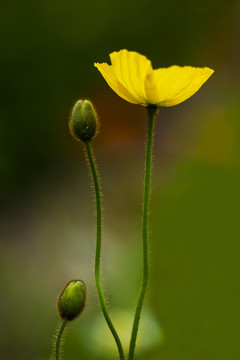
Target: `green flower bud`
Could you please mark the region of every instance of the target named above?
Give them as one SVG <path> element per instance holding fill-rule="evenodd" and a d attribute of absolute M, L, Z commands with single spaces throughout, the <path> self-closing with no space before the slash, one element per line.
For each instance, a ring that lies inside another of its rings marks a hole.
<path fill-rule="evenodd" d="M 98 126 L 98 121 L 96 113 L 94 108 L 91 102 L 87 100 L 78 100 L 73 107 L 69 123 L 70 131 L 74 138 L 78 140 L 87 141 L 92 139 L 96 133 Z"/>
<path fill-rule="evenodd" d="M 59 313 L 60 317 L 69 321 L 73 320 L 79 316 L 83 310 L 85 305 L 86 297 L 86 287 L 83 281 L 79 280 L 72 280 L 66 285 L 60 294 L 58 299 L 57 306 Z"/>

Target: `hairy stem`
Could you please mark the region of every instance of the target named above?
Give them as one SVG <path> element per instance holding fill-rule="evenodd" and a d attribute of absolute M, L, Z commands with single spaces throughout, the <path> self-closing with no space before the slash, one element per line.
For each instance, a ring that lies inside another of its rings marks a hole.
<path fill-rule="evenodd" d="M 60 360 L 61 353 L 62 337 L 64 330 L 68 321 L 65 319 L 63 320 L 62 320 L 60 325 L 58 329 L 56 339 L 54 352 L 53 356 L 53 360 Z"/>
<path fill-rule="evenodd" d="M 102 236 L 102 214 L 101 201 L 100 184 L 99 177 L 96 166 L 91 146 L 89 141 L 85 141 L 86 146 L 87 156 L 88 158 L 93 180 L 95 192 L 96 202 L 97 225 L 96 242 L 95 268 L 95 279 L 100 301 L 102 309 L 105 319 L 114 338 L 118 349 L 120 359 L 124 360 L 124 354 L 121 342 L 116 330 L 110 318 L 107 307 L 102 287 L 100 275 L 101 250 Z"/>
<path fill-rule="evenodd" d="M 148 111 L 148 118 L 147 137 L 145 159 L 145 166 L 144 189 L 143 199 L 142 218 L 142 238 L 143 260 L 143 273 L 142 282 L 139 295 L 138 301 L 136 307 L 131 336 L 128 359 L 133 360 L 134 356 L 135 349 L 139 324 L 143 303 L 147 288 L 148 283 L 149 271 L 149 242 L 148 238 L 149 218 L 149 208 L 150 200 L 151 180 L 152 158 L 153 139 L 154 131 L 154 122 L 157 109 L 154 105 L 149 105 L 147 109 Z"/>

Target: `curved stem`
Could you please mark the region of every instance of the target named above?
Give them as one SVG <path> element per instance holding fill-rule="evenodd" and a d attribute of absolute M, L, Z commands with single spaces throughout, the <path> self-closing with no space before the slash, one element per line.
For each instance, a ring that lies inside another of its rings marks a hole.
<path fill-rule="evenodd" d="M 59 329 L 57 333 L 56 343 L 55 352 L 54 360 L 59 360 L 60 358 L 60 354 L 62 338 L 63 333 L 67 323 L 67 321 L 65 318 L 61 323 Z"/>
<path fill-rule="evenodd" d="M 95 267 L 95 276 L 96 284 L 99 296 L 102 309 L 105 319 L 114 338 L 117 345 L 118 350 L 120 359 L 124 360 L 124 354 L 121 342 L 117 333 L 113 325 L 109 315 L 104 295 L 101 282 L 100 273 L 101 249 L 102 235 L 102 218 L 101 201 L 100 184 L 99 179 L 91 146 L 89 141 L 85 141 L 86 149 L 94 184 L 96 200 L 97 225 L 96 244 Z"/>
<path fill-rule="evenodd" d="M 143 201 L 142 216 L 142 237 L 143 259 L 143 277 L 138 300 L 135 312 L 130 343 L 128 360 L 133 360 L 134 356 L 135 349 L 138 330 L 141 313 L 142 308 L 145 295 L 147 289 L 149 273 L 149 244 L 148 240 L 149 214 L 150 192 L 151 186 L 151 180 L 152 158 L 153 137 L 154 131 L 154 122 L 157 109 L 154 105 L 149 105 L 147 109 L 148 111 L 148 119 L 147 138 L 145 158 L 145 166 L 144 189 Z"/>

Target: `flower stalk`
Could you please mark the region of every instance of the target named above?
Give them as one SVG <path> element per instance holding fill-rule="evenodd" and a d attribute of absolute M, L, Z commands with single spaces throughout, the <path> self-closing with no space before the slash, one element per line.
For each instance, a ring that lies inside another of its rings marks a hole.
<path fill-rule="evenodd" d="M 93 153 L 91 146 L 90 141 L 85 141 L 87 157 L 89 162 L 90 167 L 95 190 L 96 204 L 97 225 L 96 242 L 95 267 L 95 279 L 100 301 L 102 309 L 105 319 L 114 338 L 118 349 L 120 360 L 124 360 L 124 353 L 122 345 L 120 339 L 114 326 L 110 318 L 107 307 L 102 287 L 100 273 L 101 252 L 102 236 L 102 220 L 101 197 L 99 176 L 97 170 Z"/>
<path fill-rule="evenodd" d="M 61 322 L 57 332 L 55 347 L 55 350 L 53 356 L 53 360 L 60 360 L 61 358 L 61 349 L 63 341 L 62 339 L 64 331 L 68 321 L 67 319 L 63 319 Z"/>
<path fill-rule="evenodd" d="M 150 201 L 151 183 L 152 161 L 153 142 L 154 134 L 154 124 L 157 111 L 157 107 L 153 105 L 149 105 L 147 108 L 148 114 L 147 137 L 145 159 L 145 166 L 144 189 L 143 199 L 142 216 L 142 239 L 143 261 L 143 267 L 142 282 L 141 286 L 138 300 L 135 312 L 129 349 L 129 354 L 128 359 L 133 360 L 136 344 L 137 336 L 141 314 L 143 304 L 147 288 L 149 275 L 149 211 Z"/>

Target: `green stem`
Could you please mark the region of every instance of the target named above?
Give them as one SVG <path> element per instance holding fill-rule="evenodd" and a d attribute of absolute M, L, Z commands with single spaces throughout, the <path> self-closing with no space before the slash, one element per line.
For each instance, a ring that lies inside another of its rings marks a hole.
<path fill-rule="evenodd" d="M 65 328 L 68 321 L 65 318 L 61 323 L 59 329 L 57 333 L 56 344 L 54 360 L 59 360 L 60 358 L 61 353 L 60 349 L 61 351 L 61 346 L 62 336 Z"/>
<path fill-rule="evenodd" d="M 97 225 L 96 244 L 95 267 L 95 276 L 96 284 L 99 296 L 102 309 L 105 319 L 114 338 L 117 345 L 118 350 L 120 359 L 124 360 L 124 354 L 121 342 L 117 333 L 113 325 L 109 315 L 104 295 L 101 282 L 100 275 L 101 248 L 102 236 L 102 218 L 101 201 L 100 184 L 97 171 L 93 154 L 91 146 L 89 141 L 85 141 L 86 149 L 89 162 L 94 184 L 96 200 Z"/>
<path fill-rule="evenodd" d="M 128 360 L 133 360 L 134 356 L 135 349 L 138 330 L 141 313 L 142 308 L 145 295 L 147 289 L 149 273 L 149 243 L 148 239 L 149 215 L 150 191 L 151 187 L 151 180 L 152 158 L 153 139 L 154 129 L 154 122 L 157 109 L 154 105 L 149 105 L 147 109 L 148 111 L 148 121 L 147 138 L 145 160 L 145 166 L 144 189 L 143 201 L 142 216 L 142 238 L 143 260 L 143 275 L 141 287 L 137 304 L 135 312 L 130 343 Z"/>

